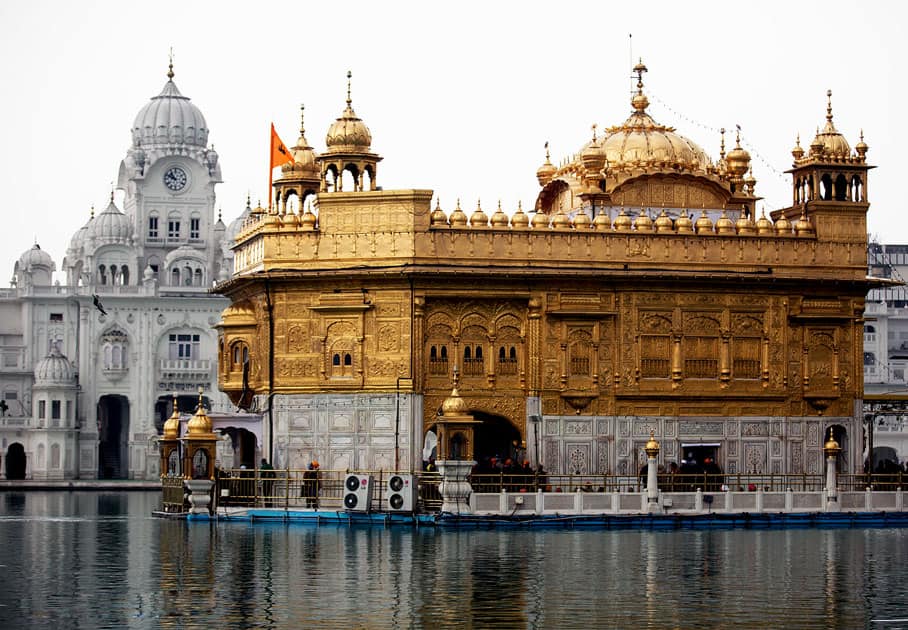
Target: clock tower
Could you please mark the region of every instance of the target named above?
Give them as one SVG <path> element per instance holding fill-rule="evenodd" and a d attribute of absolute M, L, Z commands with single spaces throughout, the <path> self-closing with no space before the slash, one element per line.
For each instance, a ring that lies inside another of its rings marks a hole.
<path fill-rule="evenodd" d="M 200 110 L 181 94 L 173 80 L 173 66 L 171 62 L 163 90 L 139 111 L 132 128 L 132 144 L 119 168 L 118 187 L 125 191 L 124 211 L 134 224 L 140 277 L 156 279 L 161 291 L 193 292 L 206 289 L 218 278 L 223 264 L 214 213 L 215 185 L 222 181 L 217 152 L 207 146 L 209 130 Z"/>

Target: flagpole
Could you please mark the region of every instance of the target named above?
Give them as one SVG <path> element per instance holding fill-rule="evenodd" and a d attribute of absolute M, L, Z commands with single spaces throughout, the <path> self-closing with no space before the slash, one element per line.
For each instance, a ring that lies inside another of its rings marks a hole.
<path fill-rule="evenodd" d="M 269 142 L 269 151 L 268 160 L 269 164 L 268 185 L 268 209 L 270 213 L 272 202 L 272 194 L 273 162 L 272 164 L 274 145 L 274 138 L 275 132 L 273 122 L 271 125 L 271 132 Z"/>

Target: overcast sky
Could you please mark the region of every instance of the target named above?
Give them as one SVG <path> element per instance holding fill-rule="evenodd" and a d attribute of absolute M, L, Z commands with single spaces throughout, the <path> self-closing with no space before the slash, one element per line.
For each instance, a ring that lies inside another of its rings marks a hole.
<path fill-rule="evenodd" d="M 225 180 L 216 190 L 226 223 L 242 211 L 248 190 L 254 202 L 267 199 L 268 129 L 272 121 L 289 147 L 298 137 L 300 104 L 305 102 L 307 139 L 322 152 L 326 130 L 344 108 L 347 69 L 353 70 L 352 106 L 373 132 L 373 150 L 383 156 L 376 182 L 386 188 L 433 188 L 448 213 L 458 197 L 469 214 L 479 200 L 490 215 L 500 199 L 504 209 L 531 208 L 539 188 L 534 175 L 549 140 L 554 162 L 578 150 L 591 136 L 590 127 L 619 125 L 629 115 L 630 50 L 650 68 L 644 80 L 653 117 L 699 144 L 716 160 L 719 143 L 718 128 L 740 125 L 766 211 L 791 204 L 789 169 L 796 133 L 805 149 L 824 120 L 827 88 L 833 91 L 834 123 L 854 147 L 863 128 L 870 163 L 878 166 L 869 176 L 869 231 L 885 242 L 908 242 L 908 221 L 899 186 L 906 179 L 905 66 L 908 55 L 905 21 L 894 14 L 898 3 L 870 2 L 624 2 L 312 2 L 53 2 L 0 1 L 0 51 L 6 88 L 0 103 L 0 178 L 6 222 L 0 233 L 0 285 L 8 286 L 15 260 L 36 241 L 53 256 L 59 271 L 70 238 L 88 219 L 91 205 L 102 211 L 130 141 L 134 115 L 165 85 L 169 48 L 173 48 L 176 85 L 204 112 Z"/>

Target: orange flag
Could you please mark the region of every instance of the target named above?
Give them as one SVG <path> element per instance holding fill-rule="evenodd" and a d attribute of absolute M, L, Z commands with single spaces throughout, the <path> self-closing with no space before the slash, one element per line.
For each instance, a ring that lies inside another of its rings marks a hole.
<path fill-rule="evenodd" d="M 278 136 L 272 122 L 271 126 L 270 149 L 269 183 L 268 187 L 269 197 L 269 208 L 270 210 L 272 199 L 272 185 L 273 169 L 286 163 L 294 161 L 291 153 L 282 140 Z"/>

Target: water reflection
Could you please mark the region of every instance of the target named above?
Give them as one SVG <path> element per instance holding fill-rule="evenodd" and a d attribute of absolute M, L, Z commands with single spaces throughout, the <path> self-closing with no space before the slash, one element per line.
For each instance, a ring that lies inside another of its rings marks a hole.
<path fill-rule="evenodd" d="M 0 505 L 0 569 L 5 587 L 0 590 L 0 627 L 27 625 L 74 627 L 345 627 L 392 628 L 423 627 L 675 627 L 739 625 L 745 627 L 864 627 L 877 618 L 906 618 L 908 530 L 840 530 L 621 532 L 589 530 L 450 530 L 273 524 L 191 524 L 148 517 L 157 500 L 156 494 L 62 493 L 3 493 Z"/>

